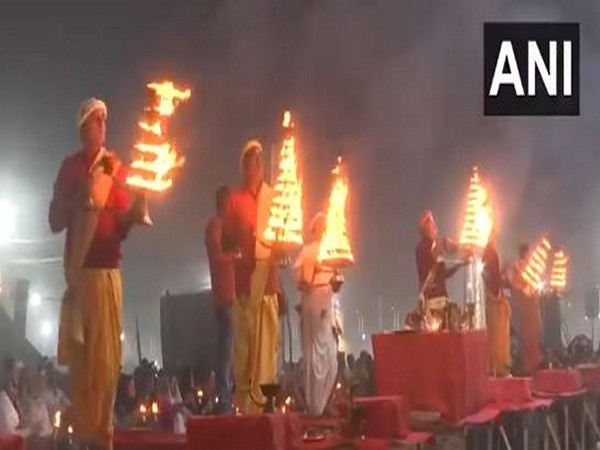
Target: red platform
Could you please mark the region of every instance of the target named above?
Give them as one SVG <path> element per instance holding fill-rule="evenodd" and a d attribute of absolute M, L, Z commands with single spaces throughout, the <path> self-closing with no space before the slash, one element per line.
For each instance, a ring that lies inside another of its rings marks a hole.
<path fill-rule="evenodd" d="M 25 443 L 23 438 L 19 436 L 11 435 L 0 435 L 0 450 L 25 450 Z"/>
<path fill-rule="evenodd" d="M 438 411 L 449 423 L 458 423 L 466 417 L 479 411 L 487 400 L 488 368 L 487 335 L 485 331 L 470 331 L 468 332 L 451 332 L 429 333 L 405 332 L 389 334 L 377 334 L 372 337 L 375 360 L 375 376 L 378 395 L 399 395 L 406 399 L 410 410 Z"/>
<path fill-rule="evenodd" d="M 298 450 L 302 448 L 301 434 L 302 430 L 300 418 L 295 414 L 276 414 L 272 415 L 226 416 L 200 416 L 191 418 L 187 425 L 188 450 L 201 449 L 237 450 L 242 448 L 246 450 Z"/>
<path fill-rule="evenodd" d="M 409 428 L 408 409 L 404 400 L 399 396 L 383 396 L 379 397 L 361 397 L 353 399 L 356 405 L 364 408 L 366 412 L 364 434 L 369 437 L 375 438 L 400 439 L 407 437 L 409 434 Z"/>
<path fill-rule="evenodd" d="M 534 375 L 533 382 L 533 388 L 536 393 L 551 394 L 565 394 L 578 392 L 582 390 L 583 388 L 580 375 L 578 371 L 571 369 L 550 369 L 546 370 L 540 370 Z"/>
<path fill-rule="evenodd" d="M 147 430 L 128 430 L 126 431 L 119 431 L 115 433 L 114 442 L 114 446 L 115 450 L 186 450 L 186 444 L 187 440 L 185 435 L 177 435 L 170 433 Z"/>
<path fill-rule="evenodd" d="M 587 389 L 591 391 L 600 391 L 600 365 L 590 364 L 586 364 L 575 367 L 579 373 L 582 385 Z"/>

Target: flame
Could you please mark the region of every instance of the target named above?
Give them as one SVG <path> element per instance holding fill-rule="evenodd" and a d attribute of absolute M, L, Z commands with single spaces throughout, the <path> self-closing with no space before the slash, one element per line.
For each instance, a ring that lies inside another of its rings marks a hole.
<path fill-rule="evenodd" d="M 183 90 L 177 89 L 171 81 L 165 81 L 161 83 L 154 82 L 147 85 L 147 87 L 155 93 L 159 103 L 153 108 L 162 116 L 170 116 L 173 114 L 177 104 L 187 100 L 191 97 L 191 90 L 189 89 Z"/>
<path fill-rule="evenodd" d="M 332 267 L 343 267 L 353 264 L 354 260 L 347 231 L 345 214 L 346 202 L 349 190 L 348 183 L 342 168 L 342 159 L 338 156 L 338 161 L 332 172 L 335 178 L 330 195 L 326 218 L 326 223 L 325 232 L 320 245 L 318 260 Z"/>
<path fill-rule="evenodd" d="M 54 428 L 59 429 L 60 429 L 61 425 L 61 411 L 56 411 L 55 415 L 54 416 L 54 422 L 53 424 Z"/>
<path fill-rule="evenodd" d="M 473 168 L 467 198 L 464 220 L 459 242 L 462 245 L 470 245 L 481 248 L 484 248 L 487 244 L 493 225 L 492 209 L 490 203 L 487 190 L 482 183 L 477 166 Z"/>
<path fill-rule="evenodd" d="M 154 105 L 144 110 L 144 118 L 138 122 L 141 137 L 135 146 L 137 157 L 131 164 L 132 174 L 125 180 L 128 185 L 148 191 L 161 192 L 170 188 L 173 183 L 171 176 L 172 171 L 183 166 L 186 158 L 178 155 L 173 146 L 167 139 L 165 135 L 166 119 L 173 114 L 177 105 L 182 102 L 188 100 L 191 96 L 191 90 L 180 90 L 174 87 L 173 82 L 167 81 L 162 83 L 151 83 L 147 85 L 154 95 Z"/>
<path fill-rule="evenodd" d="M 72 426 L 68 426 L 68 430 L 67 430 L 69 435 L 72 435 L 74 431 Z"/>
<path fill-rule="evenodd" d="M 158 404 L 157 402 L 153 402 L 151 406 L 151 411 L 153 415 L 157 415 L 159 413 L 159 409 Z"/>
<path fill-rule="evenodd" d="M 285 405 L 289 406 L 291 403 L 291 398 L 292 397 L 288 396 L 285 401 Z"/>
<path fill-rule="evenodd" d="M 559 250 L 554 253 L 550 279 L 550 284 L 551 288 L 558 292 L 564 291 L 566 287 L 567 283 L 567 278 L 569 257 L 563 250 Z"/>
<path fill-rule="evenodd" d="M 440 330 L 441 326 L 442 323 L 440 319 L 434 317 L 431 320 L 429 328 L 429 331 L 436 332 Z"/>
<path fill-rule="evenodd" d="M 547 268 L 548 256 L 551 250 L 551 245 L 547 237 L 543 236 L 530 253 L 527 259 L 525 266 L 521 272 L 521 276 L 531 290 L 534 292 L 540 291 L 543 287 Z"/>
<path fill-rule="evenodd" d="M 271 207 L 267 227 L 264 233 L 264 238 L 267 242 L 297 245 L 301 245 L 303 241 L 302 236 L 302 186 L 298 176 L 298 167 L 295 146 L 295 137 L 293 133 L 294 125 L 292 121 L 290 111 L 284 113 L 283 123 L 285 138 L 280 152 L 279 173 L 274 187 L 275 195 Z"/>
<path fill-rule="evenodd" d="M 141 406 L 140 404 L 139 410 L 140 414 L 144 415 L 147 414 L 147 408 L 143 403 Z"/>
<path fill-rule="evenodd" d="M 203 396 L 203 392 L 202 390 L 198 390 L 197 393 L 197 395 L 198 399 L 202 400 Z"/>

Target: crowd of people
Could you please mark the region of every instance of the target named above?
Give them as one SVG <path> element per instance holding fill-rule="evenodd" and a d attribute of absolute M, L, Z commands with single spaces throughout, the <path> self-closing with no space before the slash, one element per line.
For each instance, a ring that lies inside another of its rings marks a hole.
<path fill-rule="evenodd" d="M 43 363 L 36 367 L 26 368 L 22 362 L 16 359 L 10 358 L 4 361 L 2 380 L 2 390 L 0 394 L 0 434 L 16 434 L 25 438 L 28 450 L 48 450 L 52 448 L 54 429 L 60 427 L 62 414 L 69 409 L 71 404 L 66 394 L 60 386 L 58 373 L 52 363 Z"/>

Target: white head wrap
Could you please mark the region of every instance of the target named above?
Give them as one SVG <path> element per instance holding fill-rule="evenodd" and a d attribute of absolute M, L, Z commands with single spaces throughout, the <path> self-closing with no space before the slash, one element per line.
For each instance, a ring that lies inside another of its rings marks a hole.
<path fill-rule="evenodd" d="M 90 98 L 82 102 L 79 111 L 77 118 L 77 124 L 79 129 L 93 113 L 97 111 L 102 111 L 106 118 L 108 114 L 106 104 L 101 100 L 94 98 Z"/>
<path fill-rule="evenodd" d="M 261 154 L 263 150 L 262 145 L 259 140 L 254 139 L 250 139 L 252 140 L 247 141 L 242 150 L 240 158 L 240 164 L 241 164 L 244 158 L 249 152 L 254 150 L 257 154 Z"/>

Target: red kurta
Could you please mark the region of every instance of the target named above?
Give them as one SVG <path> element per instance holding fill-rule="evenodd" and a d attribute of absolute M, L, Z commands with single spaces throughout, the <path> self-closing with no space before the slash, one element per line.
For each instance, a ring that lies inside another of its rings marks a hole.
<path fill-rule="evenodd" d="M 121 242 L 126 238 L 129 228 L 122 216 L 129 208 L 129 194 L 115 183 L 112 188 L 107 200 L 105 207 L 99 214 L 95 233 L 84 263 L 84 267 L 110 269 L 119 267 L 121 259 Z M 73 213 L 83 200 L 79 198 L 89 177 L 89 169 L 95 158 L 82 151 L 65 158 L 61 166 L 54 187 L 54 191 L 49 211 L 49 221 L 52 232 L 57 234 L 67 228 L 66 249 L 69 255 L 71 236 L 70 226 L 73 217 Z M 127 174 L 122 167 L 116 177 L 123 182 Z"/>
<path fill-rule="evenodd" d="M 245 187 L 240 187 L 233 192 L 231 199 L 232 203 L 231 226 L 233 240 L 236 246 L 241 250 L 242 258 L 235 261 L 235 287 L 237 295 L 250 295 L 250 280 L 255 267 L 256 259 L 255 253 L 258 204 L 258 193 L 255 194 Z M 277 270 L 271 269 L 265 291 L 265 295 L 272 295 L 278 292 Z"/>

